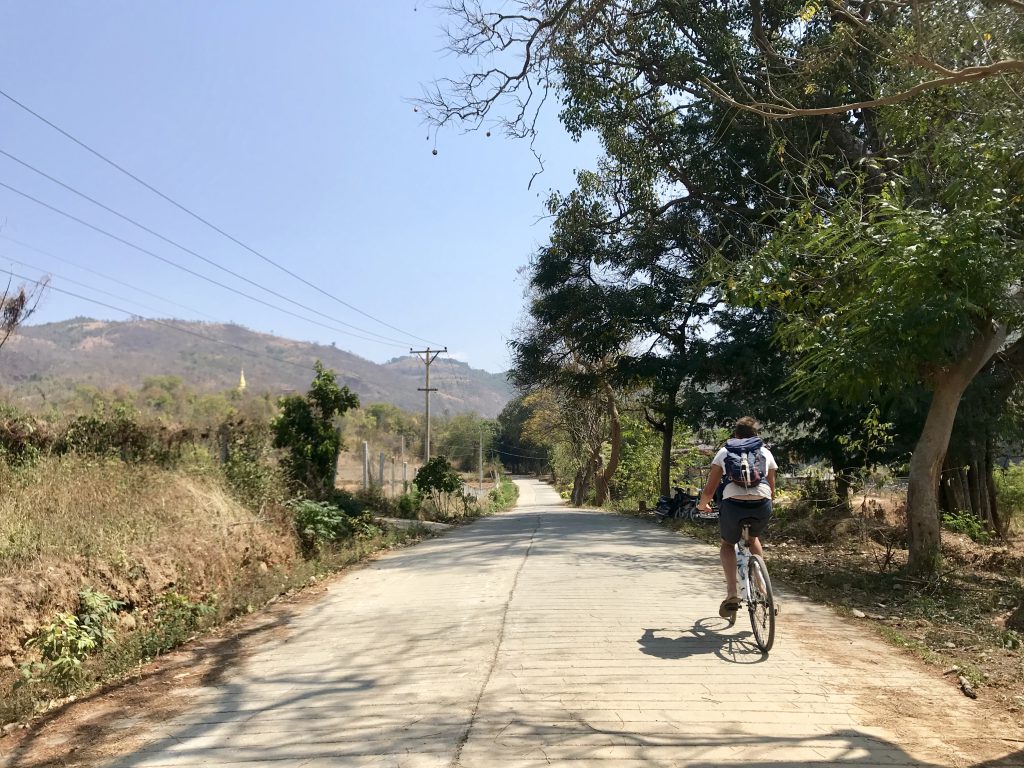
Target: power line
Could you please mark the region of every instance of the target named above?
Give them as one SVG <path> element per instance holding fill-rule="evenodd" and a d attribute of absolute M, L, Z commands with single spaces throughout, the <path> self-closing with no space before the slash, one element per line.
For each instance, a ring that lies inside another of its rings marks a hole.
<path fill-rule="evenodd" d="M 159 239 L 244 282 L 298 307 L 349 328 L 403 346 L 402 341 L 339 320 L 314 308 L 286 296 L 218 263 L 211 259 L 152 229 L 132 218 L 110 207 L 70 185 L 0 148 L 0 154 L 70 192 Z"/>
<path fill-rule="evenodd" d="M 403 345 L 363 336 L 321 322 L 304 316 L 256 297 L 202 274 L 107 231 L 101 228 L 0 181 L 0 186 L 22 197 L 125 245 L 217 286 L 268 307 L 310 323 L 316 324 L 337 332 L 364 340 L 391 346 L 403 347 Z"/>
<path fill-rule="evenodd" d="M 417 340 L 432 343 L 428 340 L 403 330 L 377 318 L 317 286 L 233 236 L 146 182 L 123 167 L 33 110 L 4 91 L 0 90 L 2 96 L 104 162 L 124 174 L 172 205 L 266 262 L 313 289 L 342 305 L 384 326 Z"/>
<path fill-rule="evenodd" d="M 520 458 L 534 459 L 538 460 L 549 461 L 551 457 L 545 456 L 527 455 L 504 450 L 499 448 L 490 449 L 492 454 L 512 456 Z"/>
<path fill-rule="evenodd" d="M 194 313 L 215 321 L 218 320 L 214 316 L 188 306 L 183 305 L 99 271 L 82 265 L 9 236 L 0 234 L 0 238 L 16 244 L 31 251 L 90 273 L 102 278 L 118 284 L 189 312 Z M 40 267 L 34 267 L 43 271 Z"/>
<path fill-rule="evenodd" d="M 265 358 L 280 363 L 308 370 L 308 366 L 264 353 L 236 344 L 180 327 L 168 322 L 148 317 L 146 321 L 195 337 L 211 342 L 236 349 L 255 357 Z M 138 317 L 137 314 L 116 306 L 47 284 L 40 280 L 36 280 L 12 271 L 11 275 L 19 279 L 27 281 L 50 290 L 65 294 L 132 317 Z"/>
<path fill-rule="evenodd" d="M 59 275 L 49 270 L 45 270 L 35 265 L 13 258 L 8 255 L 3 255 L 3 258 L 13 264 L 46 273 L 51 276 L 86 289 L 108 296 L 121 301 L 126 301 L 153 313 L 160 314 L 160 311 L 140 302 L 100 289 L 64 276 Z"/>

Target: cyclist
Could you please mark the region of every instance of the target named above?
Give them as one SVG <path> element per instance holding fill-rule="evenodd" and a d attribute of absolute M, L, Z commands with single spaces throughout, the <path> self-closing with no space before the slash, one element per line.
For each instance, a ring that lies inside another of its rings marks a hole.
<path fill-rule="evenodd" d="M 737 586 L 737 566 L 735 545 L 741 538 L 741 520 L 751 519 L 749 548 L 752 554 L 764 554 L 759 537 L 771 515 L 777 465 L 775 458 L 758 437 L 758 422 L 752 417 L 742 417 L 735 423 L 732 438 L 716 454 L 709 469 L 709 477 L 696 508 L 704 512 L 710 511 L 710 502 L 720 485 L 724 485 L 719 510 L 719 524 L 721 537 L 720 557 L 727 585 L 727 598 L 720 604 L 719 615 L 732 620 L 741 606 Z M 737 457 L 742 461 L 745 473 L 742 478 L 737 477 Z M 747 468 L 745 456 L 755 457 L 754 466 Z"/>

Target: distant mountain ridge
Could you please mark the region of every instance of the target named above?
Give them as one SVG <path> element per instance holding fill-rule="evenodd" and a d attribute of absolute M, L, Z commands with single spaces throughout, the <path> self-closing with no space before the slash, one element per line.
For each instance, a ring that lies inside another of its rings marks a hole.
<path fill-rule="evenodd" d="M 198 391 L 217 391 L 237 386 L 243 369 L 248 390 L 255 392 L 306 391 L 312 378 L 314 362 L 318 359 L 338 374 L 339 381 L 358 394 L 362 403 L 387 402 L 415 412 L 423 408 L 424 363 L 418 358 L 406 355 L 380 365 L 332 346 L 296 341 L 250 330 L 240 325 L 161 320 L 101 321 L 81 317 L 59 322 L 23 327 L 0 351 L 0 385 L 19 397 L 31 397 L 66 386 L 86 384 L 102 388 L 137 387 L 149 376 L 176 375 Z M 431 410 L 436 414 L 474 412 L 490 418 L 497 415 L 513 394 L 504 374 L 492 374 L 443 356 L 431 366 L 431 386 L 439 390 L 432 395 Z M 192 334 L 177 332 L 161 323 L 171 324 Z M 225 344 L 210 342 L 202 336 L 215 338 Z"/>

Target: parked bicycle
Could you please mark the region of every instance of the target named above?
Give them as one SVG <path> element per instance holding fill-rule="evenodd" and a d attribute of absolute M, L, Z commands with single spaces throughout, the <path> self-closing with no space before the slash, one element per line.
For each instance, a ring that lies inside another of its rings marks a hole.
<path fill-rule="evenodd" d="M 660 496 L 654 509 L 654 513 L 660 523 L 669 518 L 687 520 L 696 522 L 718 520 L 718 507 L 713 505 L 709 512 L 702 512 L 696 508 L 699 498 L 699 494 L 692 494 L 680 487 L 673 487 L 674 494 L 671 498 Z"/>
<path fill-rule="evenodd" d="M 689 513 L 689 509 L 695 506 L 697 498 L 680 487 L 673 487 L 674 494 L 670 497 L 660 496 L 654 509 L 654 513 L 660 523 L 669 518 L 686 518 Z"/>
<path fill-rule="evenodd" d="M 762 556 L 751 553 L 749 549 L 750 524 L 757 521 L 745 520 L 741 522 L 742 530 L 740 542 L 736 545 L 738 577 L 738 584 L 741 600 L 747 606 L 756 644 L 763 653 L 768 653 L 774 642 L 776 618 L 780 609 L 775 600 L 766 564 Z M 736 613 L 729 619 L 729 626 L 734 626 Z"/>

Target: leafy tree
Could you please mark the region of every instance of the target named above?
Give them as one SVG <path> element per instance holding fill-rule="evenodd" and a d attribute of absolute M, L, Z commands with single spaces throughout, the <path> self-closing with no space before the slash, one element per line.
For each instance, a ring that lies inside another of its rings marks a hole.
<path fill-rule="evenodd" d="M 414 484 L 419 492 L 431 498 L 436 508 L 444 515 L 449 515 L 451 510 L 453 497 L 461 497 L 464 489 L 464 482 L 459 474 L 444 456 L 435 456 L 423 465 L 417 472 L 414 479 Z"/>
<path fill-rule="evenodd" d="M 911 123 L 910 118 L 964 113 L 962 102 L 936 106 L 929 104 L 898 114 L 892 137 L 913 136 L 922 148 L 878 191 L 861 175 L 832 199 L 815 196 L 779 230 L 751 278 L 763 300 L 776 302 L 789 312 L 781 337 L 800 356 L 792 382 L 798 390 L 823 392 L 854 401 L 879 395 L 886 388 L 904 390 L 921 386 L 930 393 L 925 421 L 911 459 L 908 510 L 912 570 L 933 572 L 939 559 L 939 492 L 941 472 L 960 401 L 969 385 L 1024 319 L 1019 296 L 1024 264 L 1021 254 L 1022 206 L 1011 201 L 1024 199 L 1024 155 L 1021 151 L 1021 109 L 1013 122 L 993 121 L 991 111 L 978 120 L 961 118 L 935 130 L 930 120 Z"/>
<path fill-rule="evenodd" d="M 284 464 L 289 478 L 295 487 L 317 499 L 325 499 L 333 489 L 333 482 L 338 456 L 342 446 L 341 437 L 335 425 L 336 418 L 358 405 L 358 397 L 345 386 L 339 387 L 334 372 L 326 369 L 318 360 L 315 364 L 315 375 L 310 389 L 305 396 L 295 395 L 280 398 L 280 414 L 273 421 L 274 447 L 286 449 Z"/>
<path fill-rule="evenodd" d="M 443 424 L 437 434 L 436 443 L 438 455 L 447 456 L 457 468 L 463 471 L 478 469 L 481 440 L 485 457 L 489 455 L 497 426 L 495 421 L 482 418 L 474 412 L 454 415 Z"/>
<path fill-rule="evenodd" d="M 439 82 L 424 101 L 436 122 L 481 125 L 497 105 L 512 105 L 500 124 L 513 136 L 530 136 L 536 131 L 536 113 L 549 93 L 581 73 L 640 88 L 671 90 L 678 104 L 716 102 L 763 120 L 784 121 L 810 117 L 830 117 L 908 102 L 920 95 L 1024 74 L 1023 8 L 1018 0 L 948 0 L 944 2 L 864 2 L 860 0 L 757 0 L 745 4 L 716 0 L 518 0 L 504 3 L 452 0 L 445 7 L 453 19 L 448 45 L 458 55 L 495 64 L 457 79 Z"/>
<path fill-rule="evenodd" d="M 534 408 L 526 403 L 526 396 L 518 395 L 509 401 L 498 416 L 497 423 L 498 428 L 494 444 L 494 451 L 504 466 L 513 473 L 542 472 L 548 467 L 550 460 L 546 444 L 534 442 L 525 435 L 525 426 L 534 414 Z"/>

